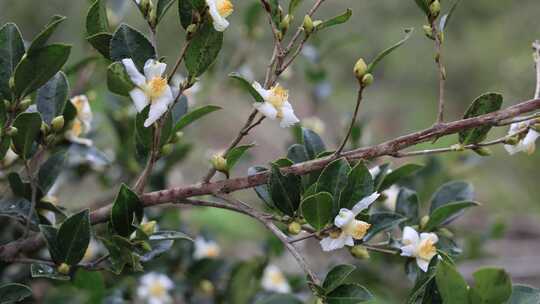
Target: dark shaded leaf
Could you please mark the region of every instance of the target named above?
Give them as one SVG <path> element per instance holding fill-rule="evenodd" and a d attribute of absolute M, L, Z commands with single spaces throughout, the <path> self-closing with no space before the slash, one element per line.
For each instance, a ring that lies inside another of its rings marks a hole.
<path fill-rule="evenodd" d="M 352 273 L 356 268 L 354 265 L 346 264 L 341 264 L 343 265 L 338 265 L 334 267 L 330 270 L 326 276 L 322 286 L 325 292 L 325 293 L 329 293 L 336 289 L 339 286 L 345 282 L 346 280 Z"/>
<path fill-rule="evenodd" d="M 472 118 L 500 110 L 503 102 L 503 95 L 496 93 L 487 93 L 480 96 L 471 104 L 467 110 L 464 115 L 464 119 Z M 459 132 L 459 142 L 464 145 L 473 144 L 479 143 L 485 140 L 488 134 L 491 129 L 491 125 L 489 125 L 480 127 Z"/>
<path fill-rule="evenodd" d="M 62 72 L 58 72 L 55 76 L 48 81 L 45 85 L 38 89 L 36 97 L 36 103 L 38 112 L 42 115 L 43 121 L 50 125 L 51 121 L 56 117 L 62 115 L 64 111 L 66 103 L 69 97 L 69 84 L 66 75 Z"/>
<path fill-rule="evenodd" d="M 120 61 L 126 58 L 131 58 L 134 62 L 139 71 L 142 71 L 145 64 L 148 59 L 155 59 L 156 55 L 156 52 L 152 44 L 142 33 L 126 24 L 121 24 L 114 34 L 110 44 L 110 56 L 113 61 Z"/>
<path fill-rule="evenodd" d="M 430 212 L 432 212 L 436 209 L 444 205 L 452 202 L 463 201 L 470 201 L 474 200 L 474 189 L 472 184 L 462 181 L 453 181 L 447 183 L 443 185 L 436 191 L 431 199 L 431 203 Z"/>
<path fill-rule="evenodd" d="M 25 53 L 24 43 L 20 32 L 17 26 L 13 23 L 6 23 L 0 30 L 0 98 L 8 100 L 12 100 L 11 91 L 9 85 L 9 80 L 12 76 L 16 67 Z"/>
<path fill-rule="evenodd" d="M 31 55 L 38 51 L 46 45 L 49 39 L 55 31 L 59 24 L 66 20 L 66 17 L 57 15 L 56 14 L 46 26 L 45 29 L 38 34 L 31 43 L 27 51 L 27 55 Z"/>
<path fill-rule="evenodd" d="M 40 230 L 42 233 L 44 237 L 51 257 L 54 262 L 59 264 L 62 263 L 62 258 L 60 257 L 64 256 L 59 252 L 58 239 L 58 229 L 53 226 L 47 225 L 39 225 Z"/>
<path fill-rule="evenodd" d="M 328 294 L 326 298 L 328 304 L 355 304 L 369 301 L 373 298 L 372 294 L 364 287 L 356 284 L 345 284 L 338 287 Z"/>
<path fill-rule="evenodd" d="M 87 37 L 86 40 L 101 54 L 107 59 L 111 59 L 110 48 L 111 40 L 113 39 L 113 35 L 107 32 L 103 32 L 101 33 L 97 33 L 93 35 Z"/>
<path fill-rule="evenodd" d="M 254 190 L 259 198 L 266 204 L 271 208 L 275 208 L 275 207 L 274 203 L 273 203 L 270 195 L 268 185 L 264 184 L 254 187 Z M 251 176 L 256 174 L 260 172 L 268 171 L 268 169 L 264 167 L 260 166 L 253 166 L 255 167 L 250 167 L 248 170 L 248 176 Z"/>
<path fill-rule="evenodd" d="M 392 228 L 398 225 L 407 220 L 408 219 L 397 213 L 379 212 L 381 213 L 375 213 L 370 215 L 369 222 L 372 225 L 365 236 L 363 240 L 367 242 L 377 234 Z"/>
<path fill-rule="evenodd" d="M 7 283 L 9 284 L 4 284 L 0 286 L 0 298 L 1 303 L 5 304 L 10 303 L 17 303 L 27 298 L 32 296 L 32 289 L 26 285 L 15 283 Z"/>
<path fill-rule="evenodd" d="M 324 152 L 326 148 L 325 147 L 324 143 L 319 135 L 310 129 L 302 128 L 302 133 L 303 143 L 306 149 L 308 155 L 310 159 L 315 159 L 320 153 Z"/>
<path fill-rule="evenodd" d="M 215 111 L 222 109 L 221 107 L 213 105 L 207 105 L 195 109 L 182 117 L 176 124 L 174 127 L 174 132 L 177 132 L 181 130 L 185 127 L 189 125 L 199 119 Z"/>
<path fill-rule="evenodd" d="M 321 230 L 323 228 L 332 220 L 333 216 L 333 199 L 331 194 L 327 192 L 321 192 L 307 197 L 302 200 L 301 205 L 302 214 L 306 220 L 311 226 L 317 230 Z"/>
<path fill-rule="evenodd" d="M 39 170 L 38 175 L 38 184 L 40 188 L 43 193 L 47 193 L 53 185 L 63 169 L 67 154 L 67 150 L 60 150 L 49 157 L 46 162 L 42 164 Z"/>
<path fill-rule="evenodd" d="M 396 206 L 396 213 L 400 214 L 407 218 L 406 223 L 412 224 L 418 221 L 419 213 L 419 201 L 418 196 L 416 192 L 407 188 L 401 188 L 397 197 Z"/>
<path fill-rule="evenodd" d="M 75 265 L 79 263 L 84 256 L 89 244 L 91 235 L 91 227 L 88 208 L 67 218 L 59 228 L 57 238 L 58 255 L 59 260 L 68 264 L 69 265 Z"/>
<path fill-rule="evenodd" d="M 290 174 L 286 175 L 282 175 L 278 166 L 272 163 L 272 173 L 269 179 L 268 185 L 272 201 L 279 210 L 290 216 L 294 216 L 300 204 L 301 194 L 301 178 L 298 176 Z"/>
<path fill-rule="evenodd" d="M 237 73 L 234 72 L 229 74 L 229 78 L 230 77 L 237 80 L 243 90 L 247 91 L 254 99 L 257 102 L 264 102 L 264 99 L 252 85 L 251 82 L 246 79 L 241 75 Z"/>
<path fill-rule="evenodd" d="M 347 182 L 344 188 L 339 197 L 339 204 L 337 207 L 337 211 L 341 208 L 352 209 L 354 205 L 360 201 L 363 198 L 370 195 L 374 192 L 374 188 L 373 179 L 368 169 L 363 162 L 359 162 L 349 173 L 347 177 Z"/>
<path fill-rule="evenodd" d="M 345 158 L 341 158 L 333 161 L 326 166 L 322 171 L 317 181 L 317 186 L 316 191 L 319 192 L 323 191 L 328 192 L 333 195 L 334 201 L 334 211 L 335 215 L 339 211 L 338 206 L 340 193 L 345 187 L 348 181 L 348 176 L 351 169 L 349 163 Z"/>
<path fill-rule="evenodd" d="M 467 208 L 473 207 L 479 205 L 479 203 L 470 201 L 466 201 L 462 202 L 455 202 L 444 205 L 434 210 L 430 215 L 429 220 L 424 229 L 427 231 L 433 230 L 440 226 L 447 224 L 462 214 L 462 211 Z"/>
<path fill-rule="evenodd" d="M 309 159 L 306 150 L 304 146 L 299 144 L 295 144 L 291 146 L 290 146 L 287 153 L 287 158 L 293 161 L 293 163 L 301 163 L 306 161 Z"/>
<path fill-rule="evenodd" d="M 13 124 L 18 130 L 15 136 L 12 137 L 13 144 L 15 148 L 16 152 L 21 158 L 25 159 L 29 159 L 35 151 L 34 143 L 38 138 L 40 134 L 40 129 L 42 121 L 40 113 L 32 112 L 34 113 L 22 113 L 17 116 Z"/>
<path fill-rule="evenodd" d="M 238 263 L 232 270 L 230 279 L 228 282 L 226 298 L 228 299 L 228 303 L 243 304 L 250 304 L 259 286 L 259 282 L 266 263 L 263 259 L 255 259 L 250 261 Z"/>
<path fill-rule="evenodd" d="M 193 241 L 191 237 L 190 237 L 184 233 L 176 231 L 157 231 L 149 237 L 150 242 L 151 241 L 155 241 L 174 240 L 186 240 Z"/>
<path fill-rule="evenodd" d="M 134 231 L 133 223 L 136 218 L 140 222 L 143 216 L 143 209 L 142 204 L 137 194 L 130 189 L 126 184 L 122 184 L 112 208 L 111 215 L 111 223 L 113 228 L 120 236 L 127 237 Z"/>
<path fill-rule="evenodd" d="M 192 77 L 197 77 L 203 74 L 215 61 L 221 49 L 223 41 L 223 33 L 214 30 L 211 22 L 205 22 L 199 29 L 194 36 L 187 50 L 185 58 L 185 64 L 191 78 Z"/>
<path fill-rule="evenodd" d="M 114 62 L 108 67 L 107 72 L 107 85 L 109 90 L 113 93 L 123 96 L 129 96 L 129 92 L 135 87 L 128 75 L 123 64 L 119 62 Z"/>

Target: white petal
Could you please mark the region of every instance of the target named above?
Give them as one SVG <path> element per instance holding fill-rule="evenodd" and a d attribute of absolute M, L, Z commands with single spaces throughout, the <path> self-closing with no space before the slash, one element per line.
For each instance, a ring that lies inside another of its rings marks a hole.
<path fill-rule="evenodd" d="M 143 74 L 140 73 L 136 67 L 132 59 L 130 58 L 125 58 L 127 59 L 122 59 L 122 62 L 125 68 L 127 73 L 131 80 L 135 85 L 140 87 L 144 85 L 146 83 L 146 79 Z"/>
<path fill-rule="evenodd" d="M 322 250 L 327 252 L 343 248 L 348 240 L 345 234 L 342 234 L 339 238 L 335 238 L 327 237 L 321 240 L 320 243 Z"/>
<path fill-rule="evenodd" d="M 370 173 L 374 179 L 380 172 L 381 171 L 379 166 L 376 166 L 374 167 L 370 169 L 369 168 Z"/>
<path fill-rule="evenodd" d="M 209 0 L 206 1 L 209 7 L 209 12 L 211 16 L 213 21 L 213 25 L 215 30 L 221 32 L 225 31 L 226 29 L 229 25 L 229 23 L 225 18 L 221 16 L 219 12 L 216 4 L 215 1 Z"/>
<path fill-rule="evenodd" d="M 376 192 L 375 192 L 370 195 L 362 199 L 357 203 L 355 205 L 352 210 L 352 211 L 355 215 L 355 216 L 359 214 L 362 211 L 366 209 L 372 204 L 379 198 L 380 194 Z"/>
<path fill-rule="evenodd" d="M 286 128 L 292 126 L 300 121 L 296 116 L 289 102 L 285 102 L 284 107 L 283 105 L 282 112 L 283 116 L 281 120 L 280 125 L 282 128 Z"/>
<path fill-rule="evenodd" d="M 144 73 L 147 81 L 149 81 L 154 78 L 157 77 L 161 77 L 165 71 L 167 66 L 166 64 L 153 59 L 150 59 L 146 61 L 144 68 Z"/>
<path fill-rule="evenodd" d="M 93 145 L 93 141 L 89 139 L 85 138 L 78 137 L 74 135 L 69 131 L 67 131 L 66 134 L 66 138 L 70 141 L 74 143 L 75 143 L 87 146 L 91 146 Z"/>
<path fill-rule="evenodd" d="M 416 246 L 413 244 L 409 245 L 400 247 L 401 252 L 401 256 L 405 256 L 412 257 L 416 256 Z"/>
<path fill-rule="evenodd" d="M 420 236 L 420 241 L 423 241 L 427 239 L 432 240 L 430 241 L 434 244 L 438 242 L 438 236 L 434 233 L 421 233 Z"/>
<path fill-rule="evenodd" d="M 270 103 L 266 102 L 262 103 L 257 102 L 252 105 L 257 109 L 257 110 L 268 118 L 272 119 L 272 120 L 276 119 L 277 113 L 278 113 L 276 109 Z"/>
<path fill-rule="evenodd" d="M 427 271 L 429 267 L 429 261 L 427 261 L 423 259 L 417 258 L 416 260 L 417 264 L 422 271 L 427 272 Z"/>
<path fill-rule="evenodd" d="M 504 145 L 505 150 L 511 155 L 514 155 L 522 151 L 523 151 L 523 149 L 521 143 L 521 142 L 515 145 Z"/>
<path fill-rule="evenodd" d="M 523 140 L 523 145 L 526 147 L 526 151 L 530 154 L 534 153 L 535 149 L 535 143 L 538 137 L 540 137 L 540 133 L 534 130 L 530 129 L 527 134 L 525 138 Z"/>
<path fill-rule="evenodd" d="M 419 236 L 417 231 L 411 227 L 410 226 L 406 226 L 403 230 L 402 243 L 406 245 L 407 245 L 411 244 L 416 246 L 419 242 Z"/>
<path fill-rule="evenodd" d="M 334 225 L 338 227 L 342 227 L 346 225 L 353 220 L 354 220 L 355 216 L 355 215 L 352 211 L 345 208 L 342 208 L 337 215 L 334 220 Z"/>
<path fill-rule="evenodd" d="M 134 103 L 137 112 L 142 112 L 144 109 L 149 103 L 149 99 L 145 92 L 139 88 L 135 88 L 129 92 L 129 94 L 131 98 Z"/>
<path fill-rule="evenodd" d="M 262 87 L 259 82 L 255 81 L 252 84 L 253 88 L 259 93 L 264 100 L 268 100 L 271 94 L 270 90 L 267 90 Z"/>
<path fill-rule="evenodd" d="M 161 116 L 167 112 L 169 105 L 173 102 L 172 93 L 170 89 L 171 88 L 167 88 L 165 93 L 158 99 L 153 101 L 150 107 L 149 115 L 147 119 L 144 123 L 144 127 L 148 127 L 158 120 Z"/>

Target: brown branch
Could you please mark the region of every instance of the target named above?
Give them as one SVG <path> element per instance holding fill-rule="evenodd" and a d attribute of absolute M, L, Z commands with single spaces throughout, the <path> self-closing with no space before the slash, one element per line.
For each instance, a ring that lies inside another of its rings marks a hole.
<path fill-rule="evenodd" d="M 444 121 L 445 99 L 445 91 L 446 71 L 444 65 L 442 61 L 442 33 L 439 29 L 437 22 L 438 18 L 433 18 L 431 21 L 432 32 L 435 43 L 435 61 L 437 65 L 439 77 L 439 94 L 438 111 L 436 123 L 441 123 Z"/>

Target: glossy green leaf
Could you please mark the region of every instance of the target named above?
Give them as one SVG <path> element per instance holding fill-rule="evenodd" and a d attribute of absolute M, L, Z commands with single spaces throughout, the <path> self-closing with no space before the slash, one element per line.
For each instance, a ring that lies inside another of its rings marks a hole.
<path fill-rule="evenodd" d="M 49 265 L 43 264 L 32 264 L 30 269 L 32 278 L 46 278 L 56 280 L 64 281 L 68 281 L 70 280 L 70 276 L 59 273 L 56 269 L 56 268 Z"/>
<path fill-rule="evenodd" d="M 306 161 L 310 159 L 309 158 L 307 154 L 307 152 L 304 146 L 299 144 L 295 144 L 291 146 L 290 146 L 287 153 L 287 158 L 293 161 L 293 163 L 301 163 Z"/>
<path fill-rule="evenodd" d="M 114 62 L 108 67 L 107 72 L 107 85 L 109 90 L 113 93 L 123 96 L 129 96 L 129 92 L 136 86 L 132 82 L 123 64 L 119 62 Z"/>
<path fill-rule="evenodd" d="M 153 234 L 149 237 L 149 240 L 154 241 L 175 240 L 188 240 L 193 241 L 191 237 L 184 233 L 177 231 L 161 230 L 163 231 L 158 231 Z"/>
<path fill-rule="evenodd" d="M 403 45 L 412 35 L 415 29 L 411 28 L 407 28 L 404 30 L 405 34 L 404 38 L 392 46 L 386 49 L 376 56 L 374 60 L 368 65 L 368 73 L 371 73 L 376 67 L 384 58 Z"/>
<path fill-rule="evenodd" d="M 142 219 L 143 215 L 143 209 L 142 204 L 138 196 L 129 187 L 124 184 L 122 184 L 113 205 L 111 213 L 111 224 L 116 233 L 124 237 L 128 237 L 134 230 L 133 225 L 135 218 L 139 223 Z"/>
<path fill-rule="evenodd" d="M 276 207 L 284 213 L 290 216 L 294 216 L 300 205 L 301 195 L 301 181 L 300 177 L 292 174 L 282 175 L 278 166 L 272 163 L 272 173 L 269 179 L 268 185 L 272 201 L 273 201 Z"/>
<path fill-rule="evenodd" d="M 230 279 L 228 281 L 226 297 L 228 303 L 243 304 L 248 304 L 252 303 L 253 298 L 260 284 L 260 278 L 266 264 L 263 259 L 254 259 L 254 260 L 238 263 L 232 270 Z"/>
<path fill-rule="evenodd" d="M 0 30 L 0 98 L 8 100 L 12 100 L 11 91 L 9 85 L 9 80 L 12 76 L 16 67 L 25 53 L 24 43 L 20 32 L 17 26 L 13 23 L 6 23 Z"/>
<path fill-rule="evenodd" d="M 45 85 L 38 89 L 35 102 L 38 110 L 42 117 L 44 122 L 50 125 L 51 121 L 56 117 L 63 114 L 66 103 L 69 97 L 69 84 L 66 75 L 62 72 L 58 72 L 55 76 L 48 81 Z"/>
<path fill-rule="evenodd" d="M 357 268 L 353 265 L 347 264 L 341 264 L 343 265 L 338 265 L 332 268 L 328 273 L 325 278 L 322 286 L 324 290 L 327 294 L 331 292 L 344 283 L 347 279 L 353 272 Z"/>
<path fill-rule="evenodd" d="M 347 9 L 343 14 L 339 15 L 328 20 L 323 21 L 321 24 L 316 27 L 317 30 L 321 30 L 330 27 L 337 25 L 342 24 L 348 21 L 352 15 L 352 11 L 351 9 Z"/>
<path fill-rule="evenodd" d="M 275 206 L 271 198 L 270 192 L 267 184 L 257 186 L 253 188 L 259 198 L 271 208 L 275 208 Z M 268 169 L 264 167 L 260 166 L 253 166 L 248 169 L 248 176 L 252 176 L 256 174 L 261 172 L 268 171 Z"/>
<path fill-rule="evenodd" d="M 372 300 L 373 296 L 365 287 L 355 284 L 345 284 L 338 287 L 328 294 L 326 298 L 328 304 L 354 304 L 366 302 Z"/>
<path fill-rule="evenodd" d="M 13 124 L 18 130 L 17 134 L 12 137 L 13 144 L 19 156 L 24 159 L 27 159 L 31 157 L 35 149 L 34 144 L 40 134 L 40 129 L 42 121 L 39 113 L 33 112 L 35 113 L 22 113 L 17 116 Z"/>
<path fill-rule="evenodd" d="M 303 143 L 306 149 L 308 155 L 310 159 L 314 159 L 321 153 L 325 151 L 325 146 L 323 141 L 319 135 L 310 129 L 302 128 L 302 133 Z"/>
<path fill-rule="evenodd" d="M 56 227 L 48 225 L 39 225 L 40 230 L 43 235 L 45 240 L 51 257 L 54 262 L 59 264 L 63 262 L 62 259 L 63 254 L 60 253 L 58 245 L 58 230 Z"/>
<path fill-rule="evenodd" d="M 81 261 L 85 254 L 89 244 L 91 235 L 91 227 L 88 208 L 69 217 L 63 222 L 58 231 L 57 240 L 58 252 L 60 256 L 58 258 L 69 265 L 76 265 Z"/>
<path fill-rule="evenodd" d="M 256 102 L 264 102 L 264 99 L 252 85 L 251 82 L 246 79 L 241 75 L 235 72 L 229 74 L 229 78 L 230 77 L 236 80 L 237 80 L 241 88 L 247 92 L 253 97 Z"/>
<path fill-rule="evenodd" d="M 468 286 L 466 282 L 454 266 L 446 262 L 440 262 L 437 267 L 436 277 L 437 288 L 445 304 L 465 304 L 469 303 L 468 294 Z"/>
<path fill-rule="evenodd" d="M 331 194 L 327 192 L 321 192 L 307 197 L 302 200 L 301 205 L 302 214 L 306 220 L 311 226 L 317 230 L 320 230 L 325 227 L 328 223 L 332 221 L 333 217 L 333 199 Z"/>
<path fill-rule="evenodd" d="M 221 49 L 223 42 L 223 33 L 214 30 L 211 22 L 205 22 L 199 29 L 194 36 L 186 52 L 185 60 L 185 64 L 190 76 L 193 77 L 197 77 L 203 74 L 215 61 Z"/>
<path fill-rule="evenodd" d="M 503 95 L 496 93 L 487 93 L 480 96 L 471 104 L 467 110 L 464 115 L 464 119 L 472 118 L 500 110 L 503 102 Z M 491 129 L 491 125 L 486 125 L 488 126 L 484 126 L 466 130 L 459 133 L 459 142 L 464 145 L 473 144 L 479 143 L 485 140 L 488 134 Z"/>
<path fill-rule="evenodd" d="M 329 192 L 333 196 L 335 204 L 334 207 L 334 213 L 337 214 L 338 208 L 339 197 L 342 191 L 345 187 L 348 181 L 348 175 L 351 170 L 350 166 L 348 162 L 345 158 L 341 158 L 333 161 L 326 166 L 322 171 L 317 181 L 317 185 L 316 192 L 323 192 L 321 191 Z"/>
<path fill-rule="evenodd" d="M 156 55 L 156 52 L 152 44 L 142 33 L 126 24 L 121 24 L 114 34 L 110 44 L 110 56 L 113 61 L 120 61 L 126 58 L 131 58 L 134 62 L 139 71 L 142 71 L 145 64 L 148 59 L 155 59 Z"/>
<path fill-rule="evenodd" d="M 406 164 L 387 174 L 384 179 L 378 190 L 379 191 L 383 191 L 387 189 L 391 186 L 396 183 L 400 180 L 411 175 L 412 175 L 420 170 L 425 167 L 423 165 L 415 164 Z"/>
<path fill-rule="evenodd" d="M 14 195 L 22 198 L 26 198 L 27 200 L 31 200 L 32 194 L 31 186 L 29 182 L 24 182 L 21 177 L 17 172 L 10 172 L 7 176 L 8 182 L 12 191 Z"/>
<path fill-rule="evenodd" d="M 46 46 L 48 41 L 52 35 L 55 31 L 59 24 L 66 20 L 66 17 L 57 15 L 56 14 L 46 26 L 44 30 L 39 33 L 33 40 L 30 45 L 27 51 L 27 55 L 31 55 L 33 54 L 45 46 Z"/>
<path fill-rule="evenodd" d="M 10 283 L 6 284 L 0 285 L 0 302 L 4 304 L 13 303 L 18 303 L 22 301 L 27 298 L 32 296 L 32 289 L 26 285 L 15 283 Z"/>
<path fill-rule="evenodd" d="M 242 145 L 232 148 L 225 156 L 226 161 L 227 159 L 227 168 L 229 171 L 233 169 L 236 164 L 240 159 L 247 151 L 255 146 L 255 144 L 251 144 L 247 145 Z"/>
<path fill-rule="evenodd" d="M 14 74 L 15 86 L 14 91 L 16 96 L 21 97 L 28 95 L 48 82 L 52 77 L 58 73 L 67 60 L 70 54 L 71 46 L 60 44 L 53 44 L 40 48 L 31 54 L 27 54 L 16 67 Z"/>
<path fill-rule="evenodd" d="M 87 14 L 86 19 L 86 30 L 87 36 L 91 36 L 100 33 L 105 33 L 109 32 L 109 24 L 107 16 L 106 8 L 106 4 L 105 0 L 96 0 L 90 7 Z"/>
<path fill-rule="evenodd" d="M 76 273 L 73 281 L 73 285 L 79 290 L 83 291 L 89 295 L 88 303 L 102 303 L 102 301 L 105 297 L 106 291 L 105 281 L 102 273 L 97 271 L 89 271 L 81 269 L 78 269 Z"/>
<path fill-rule="evenodd" d="M 473 273 L 473 277 L 475 283 L 473 288 L 471 288 L 471 292 L 473 303 L 484 304 L 488 304 L 505 303 L 510 297 L 512 293 L 511 277 L 502 269 L 496 268 L 482 268 Z"/>
<path fill-rule="evenodd" d="M 337 207 L 337 211 L 341 208 L 352 209 L 354 205 L 358 202 L 363 198 L 370 195 L 374 192 L 374 188 L 373 179 L 368 169 L 363 162 L 359 162 L 349 173 L 347 177 L 347 182 L 339 197 L 339 204 Z"/>
<path fill-rule="evenodd" d="M 515 284 L 517 285 L 513 285 L 512 290 L 511 298 L 509 299 L 508 304 L 536 304 L 540 303 L 540 289 L 525 285 Z"/>
<path fill-rule="evenodd" d="M 86 40 L 101 54 L 107 59 L 111 59 L 110 46 L 112 38 L 113 40 L 113 35 L 107 32 L 101 32 L 87 37 Z"/>
<path fill-rule="evenodd" d="M 417 223 L 419 216 L 419 200 L 418 196 L 416 192 L 407 188 L 401 188 L 398 194 L 396 204 L 396 213 L 400 214 L 407 218 L 407 223 Z"/>
<path fill-rule="evenodd" d="M 444 205 L 452 202 L 463 201 L 474 201 L 474 189 L 472 184 L 462 181 L 452 181 L 443 185 L 436 191 L 431 199 L 431 203 L 430 212 L 432 212 L 436 209 Z"/>
<path fill-rule="evenodd" d="M 455 202 L 444 205 L 434 210 L 430 215 L 429 221 L 427 223 L 424 229 L 427 231 L 433 230 L 440 226 L 448 224 L 450 222 L 460 215 L 464 209 L 480 205 L 479 203 L 470 201 L 465 201 L 463 202 Z"/>
<path fill-rule="evenodd" d="M 185 115 L 178 121 L 174 127 L 174 132 L 177 132 L 182 130 L 182 129 L 208 114 L 209 114 L 218 110 L 222 109 L 221 107 L 213 105 L 206 105 L 201 107 L 197 108 Z"/>
<path fill-rule="evenodd" d="M 41 166 L 38 173 L 38 184 L 40 188 L 43 193 L 47 193 L 53 185 L 56 180 L 64 167 L 67 155 L 66 150 L 59 150 L 50 156 Z"/>
<path fill-rule="evenodd" d="M 366 242 L 372 238 L 379 233 L 390 229 L 398 225 L 407 220 L 408 219 L 399 214 L 395 213 L 383 212 L 375 213 L 371 214 L 369 218 L 369 222 L 371 226 L 367 232 L 363 240 Z"/>
<path fill-rule="evenodd" d="M 194 22 L 194 14 L 199 11 L 203 8 L 205 4 L 204 0 L 178 0 L 178 9 L 180 20 L 181 26 L 185 29 Z"/>

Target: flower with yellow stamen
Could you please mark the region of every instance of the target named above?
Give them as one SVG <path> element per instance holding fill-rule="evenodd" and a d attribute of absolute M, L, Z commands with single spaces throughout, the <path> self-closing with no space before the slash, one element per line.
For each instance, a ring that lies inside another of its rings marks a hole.
<path fill-rule="evenodd" d="M 295 115 L 292 106 L 288 100 L 288 91 L 278 84 L 267 90 L 262 87 L 258 82 L 253 82 L 252 86 L 264 100 L 264 102 L 258 102 L 254 103 L 254 107 L 261 113 L 272 120 L 277 119 L 280 121 L 280 126 L 284 128 L 289 127 L 299 122 L 299 120 Z"/>
<path fill-rule="evenodd" d="M 281 293 L 288 293 L 292 290 L 286 278 L 278 267 L 274 265 L 268 265 L 265 269 L 262 277 L 261 284 L 264 290 L 272 292 Z"/>
<path fill-rule="evenodd" d="M 169 293 L 174 287 L 174 283 L 166 275 L 153 272 L 151 272 L 141 277 L 139 286 L 137 290 L 137 295 L 139 299 L 144 303 L 153 304 L 162 304 L 173 303 L 173 300 Z"/>
<path fill-rule="evenodd" d="M 379 193 L 374 193 L 359 201 L 351 210 L 344 208 L 340 210 L 338 215 L 334 218 L 334 225 L 341 230 L 337 233 L 333 233 L 321 240 L 320 243 L 323 251 L 330 251 L 342 248 L 345 246 L 354 246 L 354 240 L 359 240 L 363 239 L 371 225 L 363 221 L 356 219 L 356 216 L 361 212 L 366 209 L 374 202 L 375 202 L 380 195 Z"/>
<path fill-rule="evenodd" d="M 144 127 L 149 127 L 159 119 L 163 115 L 167 112 L 168 108 L 174 101 L 174 96 L 168 82 L 167 78 L 162 76 L 166 69 L 166 64 L 152 59 L 147 60 L 144 67 L 144 75 L 139 72 L 132 59 L 129 58 L 121 60 L 131 80 L 136 87 L 129 92 L 130 95 L 138 112 L 142 112 L 146 106 L 150 105 L 150 109 L 148 117 L 144 123 Z"/>
<path fill-rule="evenodd" d="M 429 264 L 431 260 L 437 253 L 435 244 L 438 242 L 438 236 L 434 233 L 419 233 L 414 229 L 412 227 L 406 226 L 403 231 L 402 244 L 404 245 L 400 248 L 402 252 L 400 256 L 405 256 L 409 257 L 416 258 L 417 264 L 421 270 L 425 272 L 428 270 Z"/>
<path fill-rule="evenodd" d="M 209 8 L 209 12 L 212 19 L 215 30 L 221 32 L 225 31 L 229 24 L 229 22 L 225 19 L 232 14 L 234 10 L 234 6 L 230 0 L 205 0 Z"/>
<path fill-rule="evenodd" d="M 218 244 L 214 241 L 208 240 L 208 241 L 201 237 L 197 237 L 194 242 L 195 249 L 193 255 L 195 259 L 200 260 L 198 259 L 209 258 L 218 258 L 221 252 L 221 249 Z"/>
<path fill-rule="evenodd" d="M 76 110 L 76 116 L 73 121 L 70 128 L 66 131 L 65 136 L 69 141 L 89 146 L 92 145 L 92 141 L 88 139 L 81 137 L 88 133 L 91 128 L 91 124 L 93 116 L 89 102 L 87 96 L 83 95 L 79 95 L 70 99 L 70 101 Z"/>

